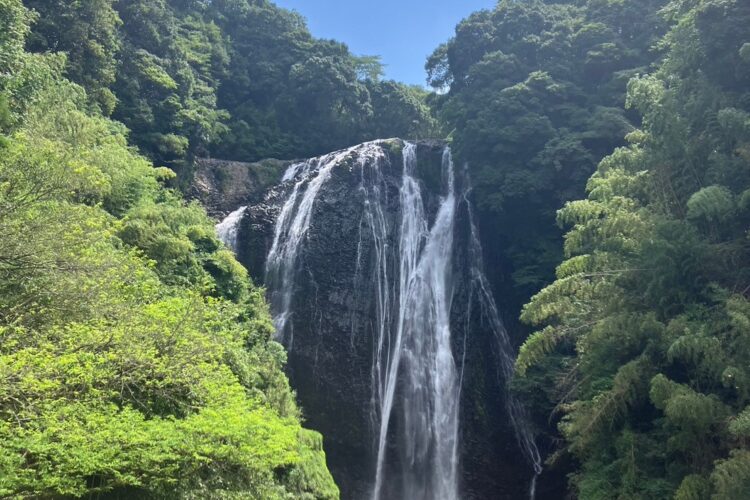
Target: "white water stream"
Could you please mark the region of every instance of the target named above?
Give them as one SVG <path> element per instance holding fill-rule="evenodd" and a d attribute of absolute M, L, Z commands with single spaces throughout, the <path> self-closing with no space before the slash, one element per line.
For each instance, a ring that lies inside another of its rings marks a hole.
<path fill-rule="evenodd" d="M 216 232 L 219 239 L 229 248 L 234 252 L 237 253 L 237 238 L 241 220 L 247 208 L 243 206 L 229 214 L 225 219 L 216 226 Z"/>
<path fill-rule="evenodd" d="M 405 147 L 402 184 L 400 192 L 401 220 L 399 239 L 399 280 L 395 338 L 390 342 L 383 338 L 378 339 L 379 353 L 375 360 L 379 391 L 378 398 L 380 419 L 375 482 L 373 500 L 382 499 L 388 441 L 397 391 L 401 398 L 402 441 L 401 446 L 403 477 L 402 498 L 447 500 L 458 499 L 457 463 L 459 386 L 456 366 L 450 346 L 450 309 L 452 294 L 452 272 L 451 263 L 456 205 L 453 166 L 449 150 L 444 151 L 443 172 L 447 185 L 432 227 L 428 227 L 420 185 L 416 177 L 416 145 L 407 143 Z M 383 346 L 390 346 L 390 352 L 382 352 Z"/>
<path fill-rule="evenodd" d="M 373 282 L 375 313 L 373 333 L 372 402 L 376 454 L 372 500 L 457 500 L 459 496 L 458 461 L 459 429 L 459 407 L 463 362 L 457 363 L 451 347 L 451 310 L 454 293 L 454 239 L 458 201 L 465 200 L 466 192 L 457 193 L 454 168 L 449 148 L 445 148 L 442 161 L 442 191 L 433 221 L 425 210 L 425 196 L 417 172 L 417 146 L 404 142 L 398 217 L 390 223 L 386 178 L 384 172 L 387 160 L 383 141 L 376 141 L 292 165 L 286 171 L 282 182 L 293 182 L 276 222 L 272 246 L 266 259 L 266 282 L 278 338 L 289 350 L 293 348 L 292 304 L 299 267 L 299 255 L 311 226 L 315 201 L 336 166 L 353 158 L 352 167 L 360 169 L 360 190 L 364 205 L 361 213 L 355 282 L 358 276 L 367 274 Z M 513 369 L 513 351 L 500 318 L 483 271 L 481 247 L 470 211 L 471 229 L 469 247 L 470 299 L 478 302 L 496 337 L 501 363 L 499 369 L 503 380 L 510 380 Z M 541 460 L 522 408 L 508 392 L 508 410 L 518 442 L 534 469 L 530 495 L 533 500 L 536 478 L 541 470 Z M 231 214 L 217 226 L 217 232 L 226 245 L 236 251 L 239 222 L 246 211 L 244 207 Z M 363 270 L 364 241 L 372 245 L 372 269 Z"/>

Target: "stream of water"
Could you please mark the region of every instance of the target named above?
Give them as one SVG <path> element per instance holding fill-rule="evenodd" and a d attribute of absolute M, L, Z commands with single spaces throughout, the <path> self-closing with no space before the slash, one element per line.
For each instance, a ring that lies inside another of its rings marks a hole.
<path fill-rule="evenodd" d="M 403 145 L 397 215 L 388 200 L 388 185 L 385 169 L 391 167 L 382 141 L 376 141 L 289 166 L 282 180 L 289 188 L 276 221 L 271 248 L 266 259 L 266 282 L 278 338 L 290 351 L 294 342 L 293 303 L 301 253 L 311 227 L 316 200 L 336 167 L 358 169 L 360 176 L 359 192 L 362 198 L 354 289 L 356 294 L 362 279 L 371 280 L 374 296 L 373 347 L 371 408 L 375 443 L 372 500 L 458 500 L 459 496 L 459 411 L 464 359 L 455 359 L 451 344 L 451 317 L 455 288 L 455 240 L 459 202 L 466 202 L 470 226 L 468 246 L 470 303 L 459 305 L 471 309 L 474 302 L 495 336 L 498 360 L 498 382 L 506 385 L 507 410 L 520 447 L 535 472 L 528 493 L 533 500 L 536 478 L 541 471 L 541 460 L 523 408 L 507 390 L 513 371 L 514 353 L 483 272 L 482 251 L 467 196 L 467 187 L 457 193 L 456 174 L 449 147 L 443 150 L 440 193 L 427 193 L 418 173 L 417 145 L 405 141 Z M 236 252 L 238 225 L 245 212 L 244 207 L 230 214 L 216 229 L 221 239 Z M 432 215 L 425 211 L 427 196 L 438 197 Z"/>

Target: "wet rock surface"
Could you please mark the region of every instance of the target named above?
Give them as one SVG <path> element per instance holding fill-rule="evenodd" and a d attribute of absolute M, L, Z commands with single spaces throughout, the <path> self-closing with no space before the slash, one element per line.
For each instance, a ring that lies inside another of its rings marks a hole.
<path fill-rule="evenodd" d="M 196 169 L 192 183 L 187 193 L 187 197 L 199 200 L 211 216 L 221 218 L 241 206 L 259 202 L 264 198 L 268 189 L 279 182 L 284 171 L 291 162 L 271 159 L 253 163 L 249 163 L 205 158 L 198 158 L 196 162 Z"/>
<path fill-rule="evenodd" d="M 362 171 L 353 160 L 336 165 L 315 199 L 308 228 L 299 249 L 287 339 L 288 373 L 299 400 L 308 426 L 322 432 L 329 465 L 345 499 L 369 498 L 373 487 L 379 422 L 373 399 L 373 367 L 377 337 L 375 330 L 377 309 L 374 270 L 376 259 L 372 234 L 362 228 L 366 195 L 362 188 Z M 521 452 L 507 413 L 504 373 L 500 370 L 501 344 L 484 314 L 472 284 L 471 226 L 468 199 L 458 199 L 455 232 L 452 306 L 450 314 L 453 356 L 461 372 L 459 447 L 459 474 L 461 499 L 526 499 L 532 470 Z M 233 188 L 226 196 L 219 190 L 208 165 L 198 180 L 213 213 L 222 214 L 248 204 L 238 232 L 238 257 L 258 283 L 264 283 L 266 258 L 274 240 L 275 224 L 295 182 L 275 182 L 262 189 Z M 399 191 L 403 175 L 402 141 L 392 140 L 384 144 L 385 157 L 380 164 L 383 173 L 388 248 L 397 248 L 400 219 Z M 424 209 L 432 225 L 440 200 L 442 180 L 441 161 L 445 144 L 438 141 L 417 142 L 417 169 L 424 196 Z M 386 465 L 392 478 L 404 464 L 396 441 L 389 441 Z M 387 268 L 395 275 L 399 266 L 394 253 L 389 251 Z M 398 437 L 402 423 L 395 417 L 388 432 Z M 396 485 L 385 485 L 383 498 L 390 498 L 388 491 L 397 491 Z M 467 182 L 461 175 L 456 182 Z M 243 173 L 245 181 L 253 176 Z"/>

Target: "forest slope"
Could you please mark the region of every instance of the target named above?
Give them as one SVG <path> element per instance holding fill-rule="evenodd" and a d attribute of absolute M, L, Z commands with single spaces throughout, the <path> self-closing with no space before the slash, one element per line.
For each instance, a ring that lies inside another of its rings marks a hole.
<path fill-rule="evenodd" d="M 557 216 L 560 224 L 571 229 L 565 236 L 565 261 L 557 267 L 557 280 L 537 294 L 524 310 L 522 319 L 540 328 L 523 345 L 516 367 L 532 386 L 543 377 L 556 382 L 549 401 L 563 417 L 559 426 L 566 443 L 557 455 L 572 454 L 581 465 L 571 476 L 571 484 L 580 499 L 622 498 L 745 499 L 750 491 L 750 371 L 750 232 L 750 3 L 738 0 L 673 1 L 662 13 L 672 27 L 660 43 L 666 54 L 657 71 L 634 78 L 628 84 L 627 105 L 641 114 L 643 126 L 627 135 L 628 144 L 605 158 L 587 184 L 588 199 L 567 203 Z"/>
<path fill-rule="evenodd" d="M 0 0 L 0 315 L 0 496 L 25 498 L 83 496 L 270 498 L 338 498 L 338 490 L 327 470 L 320 435 L 302 428 L 294 398 L 282 369 L 285 359 L 283 348 L 271 340 L 272 324 L 261 290 L 253 286 L 246 272 L 214 236 L 213 224 L 198 205 L 184 203 L 179 194 L 163 186 L 175 174 L 164 168 L 157 169 L 127 144 L 125 126 L 101 116 L 84 89 L 62 77 L 67 59 L 59 54 L 34 55 L 23 50 L 34 15 L 17 0 Z"/>

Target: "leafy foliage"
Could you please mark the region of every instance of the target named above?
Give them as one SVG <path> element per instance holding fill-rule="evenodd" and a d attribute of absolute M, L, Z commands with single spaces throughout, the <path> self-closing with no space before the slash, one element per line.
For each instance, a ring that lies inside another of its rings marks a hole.
<path fill-rule="evenodd" d="M 155 168 L 126 143 L 126 127 L 101 115 L 91 101 L 98 102 L 99 79 L 87 64 L 108 66 L 86 56 L 93 46 L 71 45 L 70 66 L 58 54 L 41 55 L 24 52 L 24 43 L 33 15 L 17 0 L 1 0 L 0 11 L 2 29 L 0 93 L 6 106 L 0 148 L 0 339 L 0 497 L 66 497 L 99 496 L 151 498 L 338 498 L 338 490 L 326 468 L 320 435 L 301 429 L 299 413 L 282 368 L 286 358 L 282 347 L 271 340 L 272 326 L 262 292 L 249 281 L 246 271 L 215 237 L 211 222 L 199 206 L 187 204 L 164 184 L 171 172 Z M 107 3 L 66 2 L 61 8 L 83 24 L 87 17 L 78 11 Z M 63 68 L 73 77 L 93 80 L 86 90 L 63 77 Z M 77 38 L 84 29 L 76 25 L 69 35 Z"/>
<path fill-rule="evenodd" d="M 107 116 L 112 113 L 116 102 L 114 96 L 109 88 L 114 82 L 116 77 L 117 63 L 115 56 L 119 49 L 120 43 L 117 30 L 121 23 L 111 0 L 79 1 L 50 1 L 28 0 L 25 5 L 39 14 L 31 36 L 27 39 L 27 47 L 34 52 L 53 51 L 65 52 L 68 56 L 66 71 L 68 77 L 84 86 L 88 94 Z M 65 29 L 60 31 L 59 27 L 64 25 Z"/>
<path fill-rule="evenodd" d="M 633 116 L 622 109 L 627 78 L 649 66 L 656 55 L 648 49 L 656 42 L 664 24 L 656 13 L 666 0 L 549 2 L 531 0 L 522 2 L 500 1 L 494 9 L 476 12 L 457 26 L 455 37 L 435 51 L 426 64 L 431 84 L 448 92 L 434 100 L 439 114 L 452 134 L 455 155 L 470 165 L 484 234 L 492 247 L 500 249 L 495 259 L 503 265 L 496 280 L 503 285 L 502 296 L 520 307 L 535 291 L 552 280 L 554 267 L 562 258 L 559 251 L 560 232 L 554 223 L 555 212 L 564 202 L 582 197 L 586 182 L 601 158 L 623 143 L 623 137 L 633 129 Z"/>
<path fill-rule="evenodd" d="M 369 139 L 402 135 L 424 135 L 436 127 L 423 91 L 395 82 L 381 82 L 382 66 L 378 57 L 352 55 L 346 46 L 335 41 L 314 39 L 300 16 L 266 1 L 245 0 L 203 2 L 179 0 L 134 0 L 58 1 L 27 0 L 25 4 L 39 14 L 27 46 L 35 52 L 66 52 L 68 59 L 66 70 L 69 78 L 83 86 L 101 109 L 129 127 L 133 144 L 158 164 L 168 165 L 188 178 L 193 158 L 210 154 L 230 159 L 253 161 L 268 157 L 289 159 L 320 154 Z"/>
<path fill-rule="evenodd" d="M 522 319 L 541 328 L 523 345 L 516 367 L 520 375 L 550 370 L 559 383 L 557 397 L 563 393 L 561 431 L 566 440 L 565 450 L 575 455 L 582 466 L 570 479 L 580 498 L 745 498 L 748 490 L 748 366 L 750 338 L 750 249 L 747 230 L 750 214 L 743 200 L 750 183 L 750 131 L 747 127 L 750 80 L 750 65 L 741 57 L 750 24 L 750 5 L 738 0 L 674 0 L 661 12 L 672 26 L 660 44 L 666 54 L 657 72 L 630 80 L 626 103 L 641 113 L 644 127 L 627 135 L 629 144 L 605 158 L 587 184 L 588 199 L 566 203 L 557 220 L 570 229 L 565 238 L 566 261 L 558 267 L 556 281 L 541 291 L 524 308 Z M 569 370 L 566 377 L 556 376 L 562 366 Z"/>

